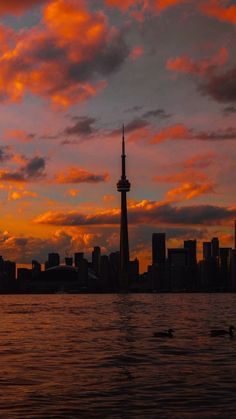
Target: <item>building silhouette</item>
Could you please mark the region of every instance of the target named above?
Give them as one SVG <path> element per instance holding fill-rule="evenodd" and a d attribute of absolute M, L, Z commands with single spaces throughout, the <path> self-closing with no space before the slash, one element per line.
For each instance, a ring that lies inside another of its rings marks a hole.
<path fill-rule="evenodd" d="M 184 241 L 184 248 L 187 252 L 187 265 L 190 266 L 195 266 L 197 263 L 197 241 L 195 240 L 188 240 Z"/>
<path fill-rule="evenodd" d="M 123 289 L 128 289 L 129 285 L 129 274 L 128 276 L 129 268 L 129 249 L 128 228 L 127 205 L 127 194 L 130 190 L 131 185 L 129 181 L 126 177 L 126 165 L 125 142 L 124 127 L 123 125 L 122 146 L 122 153 L 121 157 L 122 165 L 122 172 L 121 177 L 117 184 L 117 189 L 121 194 L 121 207 L 120 230 L 120 287 Z"/>
<path fill-rule="evenodd" d="M 163 265 L 165 265 L 166 257 L 166 237 L 165 233 L 153 233 L 152 236 L 152 264 Z"/>

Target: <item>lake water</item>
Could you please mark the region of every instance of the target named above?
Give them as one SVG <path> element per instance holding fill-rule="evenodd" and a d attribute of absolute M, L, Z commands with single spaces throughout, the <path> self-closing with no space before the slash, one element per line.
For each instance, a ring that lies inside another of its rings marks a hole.
<path fill-rule="evenodd" d="M 236 294 L 185 294 L 113 295 L 36 295 L 0 296 L 1 319 L 0 324 L 0 415 L 1 419 L 28 418 L 146 418 L 236 418 L 236 340 L 229 337 L 212 338 L 209 334 L 211 328 L 227 328 L 232 324 L 236 324 Z M 175 337 L 171 339 L 154 338 L 152 333 L 170 328 L 175 329 Z"/>

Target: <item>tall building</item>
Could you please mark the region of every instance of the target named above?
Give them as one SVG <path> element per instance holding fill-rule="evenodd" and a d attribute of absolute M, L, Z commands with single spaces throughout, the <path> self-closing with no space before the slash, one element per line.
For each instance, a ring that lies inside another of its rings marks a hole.
<path fill-rule="evenodd" d="M 203 259 L 205 260 L 209 260 L 211 257 L 211 242 L 203 242 Z"/>
<path fill-rule="evenodd" d="M 122 288 L 128 288 L 128 276 L 129 254 L 128 226 L 127 209 L 127 194 L 130 190 L 131 185 L 129 181 L 126 177 L 126 161 L 125 146 L 124 129 L 123 125 L 122 149 L 122 153 L 121 157 L 122 163 L 122 171 L 121 178 L 117 184 L 117 189 L 121 194 L 121 208 L 120 231 L 120 280 L 121 284 L 120 284 Z"/>
<path fill-rule="evenodd" d="M 166 238 L 165 233 L 153 233 L 152 236 L 152 264 L 163 265 L 165 265 L 166 257 Z"/>
<path fill-rule="evenodd" d="M 188 250 L 187 251 L 188 266 L 195 266 L 197 263 L 197 244 L 196 240 L 188 240 L 184 241 L 184 249 Z"/>
<path fill-rule="evenodd" d="M 93 251 L 92 254 L 92 267 L 96 275 L 100 275 L 100 271 L 101 257 L 101 250 L 99 246 L 95 246 Z"/>
<path fill-rule="evenodd" d="M 74 265 L 75 267 L 79 267 L 79 264 L 83 261 L 84 257 L 84 252 L 78 252 L 74 254 Z"/>
<path fill-rule="evenodd" d="M 181 267 L 187 266 L 188 258 L 188 253 L 186 249 L 178 248 L 170 248 L 172 249 L 168 249 L 168 261 L 170 266 Z"/>
<path fill-rule="evenodd" d="M 234 222 L 234 249 L 236 249 L 236 219 Z"/>
<path fill-rule="evenodd" d="M 60 264 L 60 257 L 58 253 L 49 253 L 48 256 L 48 268 L 55 267 L 55 266 L 59 266 Z"/>
<path fill-rule="evenodd" d="M 214 259 L 215 258 L 219 257 L 219 241 L 218 237 L 214 237 L 213 239 L 212 237 L 211 244 L 211 255 Z"/>

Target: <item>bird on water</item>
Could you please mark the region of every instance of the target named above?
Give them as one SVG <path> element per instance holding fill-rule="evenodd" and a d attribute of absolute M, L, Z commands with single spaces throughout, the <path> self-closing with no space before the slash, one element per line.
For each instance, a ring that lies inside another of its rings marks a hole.
<path fill-rule="evenodd" d="M 165 338 L 172 338 L 174 337 L 173 333 L 174 331 L 173 329 L 169 329 L 166 331 L 156 332 L 154 333 L 154 337 Z"/>
<path fill-rule="evenodd" d="M 229 335 L 231 337 L 235 336 L 234 335 L 234 332 L 233 332 L 235 328 L 233 327 L 235 326 L 229 326 L 229 329 L 228 330 L 220 329 L 215 329 L 211 330 L 210 335 L 213 337 Z"/>

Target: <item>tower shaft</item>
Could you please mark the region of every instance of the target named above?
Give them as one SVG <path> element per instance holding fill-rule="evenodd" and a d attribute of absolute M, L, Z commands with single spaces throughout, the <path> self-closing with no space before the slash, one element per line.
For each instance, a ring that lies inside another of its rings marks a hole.
<path fill-rule="evenodd" d="M 126 192 L 121 192 L 121 210 L 120 231 L 120 269 L 121 273 L 128 273 L 129 255 L 129 247 L 128 230 L 128 226 L 127 205 L 127 197 Z"/>

